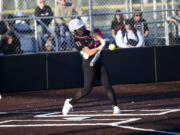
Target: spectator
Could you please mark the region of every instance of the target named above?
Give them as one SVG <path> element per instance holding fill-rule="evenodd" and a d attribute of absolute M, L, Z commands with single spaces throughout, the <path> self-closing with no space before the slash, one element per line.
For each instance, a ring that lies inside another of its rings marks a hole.
<path fill-rule="evenodd" d="M 15 16 L 17 18 L 15 22 L 14 27 L 15 31 L 18 33 L 20 42 L 21 50 L 23 50 L 24 53 L 33 52 L 35 51 L 35 42 L 34 42 L 35 40 L 32 35 L 33 33 L 31 32 L 33 32 L 31 28 L 30 29 L 29 20 L 25 19 L 26 17 L 23 12 L 20 11 L 16 13 Z"/>
<path fill-rule="evenodd" d="M 3 50 L 5 54 L 13 54 L 22 53 L 21 49 L 20 48 L 19 35 L 14 28 L 15 21 L 14 18 L 15 18 L 14 15 L 10 14 L 8 16 L 7 14 L 7 19 L 9 19 L 5 22 L 6 24 L 7 30 L 8 30 L 4 35 L 6 40 L 5 41 L 3 44 Z"/>
<path fill-rule="evenodd" d="M 114 18 L 111 24 L 112 33 L 112 37 L 115 38 L 116 35 L 119 30 L 124 30 L 124 18 L 122 14 L 121 15 L 121 10 L 116 10 L 116 15 L 115 13 Z"/>
<path fill-rule="evenodd" d="M 14 17 L 14 15 L 10 14 L 8 14 L 5 19 L 9 19 L 6 21 L 5 20 L 5 24 L 4 29 L 6 29 L 6 31 L 1 37 L 2 40 L 3 38 L 2 42 L 3 40 L 2 45 L 2 49 L 4 54 L 9 54 L 22 53 L 21 48 L 20 50 L 19 38 L 18 33 L 15 31 L 14 26 L 15 22 Z"/>
<path fill-rule="evenodd" d="M 61 50 L 70 49 L 70 50 L 75 48 L 73 47 L 72 42 L 72 36 L 69 30 L 68 25 L 72 18 L 64 18 L 60 17 L 62 18 L 57 18 L 55 19 L 57 24 L 55 30 L 59 40 L 59 49 Z M 66 0 L 58 0 L 58 5 L 55 9 L 55 15 L 56 17 L 65 16 L 71 16 L 77 14 L 81 15 L 83 12 L 81 8 L 79 6 L 78 8 L 74 6 L 70 3 L 67 3 Z"/>
<path fill-rule="evenodd" d="M 136 12 L 134 13 L 132 19 L 131 20 L 132 24 L 130 24 L 134 27 L 133 28 L 137 30 L 137 29 L 141 29 L 144 34 L 143 35 L 145 38 L 148 37 L 149 33 L 149 30 L 148 25 L 145 19 L 143 19 L 143 17 L 142 12 L 138 9 L 134 11 Z M 149 44 L 147 40 L 146 43 L 147 46 Z"/>
<path fill-rule="evenodd" d="M 132 29 L 131 26 L 132 28 L 131 24 L 131 20 L 126 20 L 125 24 L 124 28 L 125 26 L 125 30 L 123 31 L 122 29 L 117 32 L 115 39 L 117 46 L 121 48 L 139 47 L 142 47 L 144 44 L 144 37 L 143 37 L 141 29 Z"/>
<path fill-rule="evenodd" d="M 49 29 L 49 30 L 51 33 L 49 37 L 48 38 L 48 39 L 45 44 L 45 47 L 47 51 L 54 51 L 55 49 L 55 37 L 54 36 L 55 32 L 55 28 L 56 24 L 55 25 L 55 20 L 53 19 L 50 24 Z"/>
<path fill-rule="evenodd" d="M 40 21 L 38 21 L 37 28 L 39 30 L 37 30 L 39 33 L 38 39 L 40 47 L 40 50 L 44 50 L 44 45 L 46 41 L 43 40 L 47 39 L 45 37 L 44 39 L 45 33 L 48 38 L 49 34 L 49 33 L 46 27 L 46 26 L 49 27 L 50 22 L 51 24 L 52 18 L 39 18 Z M 37 6 L 35 10 L 35 13 L 34 13 L 36 17 L 48 17 L 53 16 L 53 13 L 51 9 L 48 5 L 46 5 L 44 0 L 37 0 Z M 44 24 L 44 25 L 42 24 L 43 22 Z"/>
<path fill-rule="evenodd" d="M 32 31 L 30 28 L 30 27 L 26 20 L 22 18 L 25 18 L 25 16 L 23 12 L 20 11 L 16 13 L 15 16 L 17 18 L 18 18 L 15 22 L 14 27 L 17 32 L 27 33 Z"/>
<path fill-rule="evenodd" d="M 170 36 L 170 44 L 179 44 L 180 42 L 180 5 L 178 5 L 176 9 L 176 14 L 168 18 L 169 21 L 175 24 L 176 31 L 174 36 L 171 32 L 169 36 Z"/>
<path fill-rule="evenodd" d="M 6 54 L 15 54 L 19 53 L 20 47 L 20 43 L 16 36 L 15 35 L 15 34 L 11 32 L 11 34 L 10 32 L 7 36 L 6 34 L 6 38 L 4 42 L 3 43 L 3 53 Z"/>

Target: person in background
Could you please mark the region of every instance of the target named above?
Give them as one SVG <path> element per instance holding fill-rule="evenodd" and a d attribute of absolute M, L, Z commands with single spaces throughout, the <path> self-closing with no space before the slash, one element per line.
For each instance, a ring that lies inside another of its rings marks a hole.
<path fill-rule="evenodd" d="M 145 43 L 146 46 L 149 46 L 149 41 L 147 40 L 145 39 L 148 37 L 149 33 L 149 29 L 148 25 L 146 21 L 143 17 L 143 16 L 142 12 L 138 9 L 134 10 L 134 13 L 132 18 L 131 19 L 131 23 L 132 21 L 131 26 L 132 24 L 132 30 L 133 28 L 137 30 L 137 29 L 140 30 L 141 28 L 142 33 L 145 33 L 143 35 L 145 40 L 146 40 Z"/>
<path fill-rule="evenodd" d="M 17 54 L 21 52 L 19 52 L 20 48 L 20 43 L 18 39 L 17 38 L 14 33 L 9 33 L 7 36 L 6 34 L 6 38 L 4 42 L 3 43 L 3 53 L 7 55 L 8 54 Z"/>
<path fill-rule="evenodd" d="M 81 20 L 77 19 L 72 19 L 74 20 L 70 21 L 69 26 L 70 31 L 73 33 L 74 40 L 74 44 L 75 48 L 79 51 L 82 56 L 82 64 L 84 75 L 84 87 L 82 90 L 78 91 L 74 98 L 70 99 L 66 99 L 62 110 L 63 115 L 67 115 L 73 108 L 73 105 L 79 101 L 81 99 L 86 96 L 91 92 L 93 87 L 93 83 L 96 76 L 100 81 L 101 81 L 106 90 L 106 93 L 111 102 L 113 106 L 113 114 L 120 114 L 120 109 L 117 105 L 117 103 L 114 91 L 110 83 L 110 81 L 109 76 L 105 67 L 101 59 L 101 55 L 99 59 L 98 59 L 93 67 L 90 66 L 90 63 L 96 53 L 105 46 L 105 40 L 100 36 L 87 30 L 86 31 L 85 25 Z M 101 45 L 96 45 L 94 41 L 94 38 L 100 41 L 101 41 Z"/>
<path fill-rule="evenodd" d="M 131 23 L 132 23 L 131 20 L 127 19 L 125 22 L 125 30 L 122 30 L 122 29 L 118 31 L 115 37 L 115 41 L 117 46 L 121 48 L 127 48 L 136 47 L 140 47 L 144 46 L 144 37 L 142 32 L 141 29 L 137 29 L 137 30 L 132 28 Z"/>
<path fill-rule="evenodd" d="M 119 30 L 122 30 L 123 32 L 124 28 L 124 18 L 122 14 L 121 15 L 121 10 L 116 10 L 116 15 L 115 13 L 114 18 L 111 23 L 112 36 L 114 39 L 116 35 Z"/>
<path fill-rule="evenodd" d="M 48 38 L 48 39 L 45 44 L 46 51 L 54 51 L 55 49 L 55 29 L 56 23 L 55 25 L 55 20 L 53 19 L 50 24 L 49 27 L 50 33 L 51 33 L 49 37 Z"/>
<path fill-rule="evenodd" d="M 78 15 L 82 15 L 83 11 L 82 11 L 81 7 L 76 7 L 71 4 L 72 3 L 67 3 L 66 0 L 58 0 L 58 5 L 55 9 L 55 13 L 54 14 L 56 18 L 55 17 L 56 24 L 57 22 L 55 30 L 59 40 L 59 50 L 72 50 L 74 48 L 73 45 L 72 36 L 69 30 L 68 26 L 69 22 L 73 19 L 71 18 L 59 18 L 57 17 L 64 16 L 72 16 L 78 14 Z"/>
<path fill-rule="evenodd" d="M 148 37 L 149 33 L 149 30 L 148 25 L 146 21 L 143 17 L 143 16 L 142 12 L 138 9 L 136 11 L 135 9 L 133 16 L 131 20 L 132 24 L 130 24 L 134 27 L 133 28 L 138 29 L 142 28 L 140 29 L 144 32 L 144 36 L 145 38 Z"/>
<path fill-rule="evenodd" d="M 30 19 L 25 19 L 29 17 L 25 15 L 24 12 L 20 11 L 18 11 L 15 15 L 16 20 L 14 26 L 15 31 L 18 33 L 19 37 L 20 44 L 21 50 L 25 53 L 34 52 L 36 47 L 35 48 L 34 37 L 32 36 L 33 32 L 33 31 L 30 27 Z"/>
<path fill-rule="evenodd" d="M 15 21 L 14 27 L 17 32 L 24 33 L 32 32 L 32 31 L 28 23 L 27 24 L 28 20 L 23 19 L 25 18 L 24 12 L 20 11 L 19 11 L 15 14 L 15 18 L 19 18 Z"/>
<path fill-rule="evenodd" d="M 172 30 L 169 35 L 170 37 L 170 44 L 176 44 L 174 45 L 180 44 L 180 6 L 179 4 L 176 8 L 176 14 L 168 18 L 168 21 L 173 22 L 171 23 L 175 24 L 175 33 L 173 36 L 172 32 L 171 34 Z"/>
<path fill-rule="evenodd" d="M 180 5 L 178 5 L 176 9 L 176 14 L 168 18 L 168 20 L 174 23 L 178 26 L 180 22 Z"/>
<path fill-rule="evenodd" d="M 2 39 L 4 39 L 2 45 L 3 43 L 3 53 L 6 54 L 20 54 L 24 52 L 20 49 L 19 35 L 14 28 L 15 21 L 14 18 L 15 18 L 13 14 L 8 14 L 5 19 L 9 19 L 6 21 L 5 20 L 6 30 L 7 28 L 6 34 L 5 32 L 2 36 Z"/>
<path fill-rule="evenodd" d="M 38 37 L 39 44 L 40 46 L 40 50 L 44 50 L 45 49 L 44 46 L 46 38 L 48 38 L 49 34 L 50 36 L 49 32 L 46 27 L 49 27 L 50 22 L 51 24 L 52 18 L 39 18 L 39 21 L 37 21 L 37 30 L 39 34 Z M 37 8 L 36 6 L 34 15 L 37 17 L 52 17 L 53 15 L 53 14 L 52 10 L 50 6 L 46 5 L 44 0 L 37 0 Z M 41 20 L 42 22 L 42 23 L 40 22 Z"/>

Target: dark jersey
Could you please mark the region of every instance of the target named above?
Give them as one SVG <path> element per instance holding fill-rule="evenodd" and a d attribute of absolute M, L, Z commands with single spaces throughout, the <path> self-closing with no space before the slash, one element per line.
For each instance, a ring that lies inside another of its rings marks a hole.
<path fill-rule="evenodd" d="M 48 5 L 45 5 L 43 9 L 41 9 L 37 6 L 35 10 L 35 16 L 38 17 L 44 17 L 53 16 L 53 13 L 51 9 Z M 44 18 L 46 19 L 41 19 L 41 21 L 47 25 L 49 25 L 51 22 L 52 18 Z"/>
<path fill-rule="evenodd" d="M 111 28 L 111 29 L 115 31 L 115 36 L 117 34 L 118 30 L 123 30 L 124 28 L 124 22 L 123 21 L 117 22 L 119 21 L 116 20 L 112 21 Z"/>
<path fill-rule="evenodd" d="M 140 30 L 141 29 L 145 32 L 145 31 L 149 31 L 148 25 L 145 19 L 143 19 L 138 22 L 137 22 L 132 19 L 131 20 L 132 24 L 131 22 L 132 27 L 136 29 L 136 30 Z M 141 24 L 143 24 L 144 29 L 141 28 L 142 27 Z"/>
<path fill-rule="evenodd" d="M 80 37 L 81 36 L 74 36 L 74 42 L 75 48 L 79 51 L 83 50 L 81 49 L 85 47 L 87 46 L 90 50 L 91 49 L 96 47 L 99 45 L 96 45 L 96 43 L 94 39 L 93 38 L 92 36 L 91 38 L 90 31 L 86 31 L 88 30 L 84 31 L 84 35 Z"/>
<path fill-rule="evenodd" d="M 20 48 L 20 44 L 19 40 L 15 35 L 14 33 L 10 33 L 10 35 L 12 38 L 12 43 L 8 43 L 8 38 L 6 38 L 3 42 L 3 53 L 6 54 L 12 54 L 21 53 L 22 52 Z"/>

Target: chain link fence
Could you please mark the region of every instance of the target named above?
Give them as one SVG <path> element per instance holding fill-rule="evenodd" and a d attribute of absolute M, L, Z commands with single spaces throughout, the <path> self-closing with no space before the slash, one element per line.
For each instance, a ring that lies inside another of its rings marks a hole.
<path fill-rule="evenodd" d="M 53 14 L 51 16 L 41 17 L 35 15 L 35 9 L 37 6 L 37 0 L 0 0 L 2 4 L 1 5 L 1 16 L 0 45 L 0 55 L 13 54 L 42 53 L 52 52 L 67 51 L 74 51 L 73 40 L 71 33 L 68 29 L 67 25 L 57 23 L 56 20 L 60 19 L 82 17 L 89 17 L 89 23 L 91 31 L 99 29 L 103 37 L 110 43 L 115 43 L 114 38 L 112 34 L 112 22 L 117 10 L 121 10 L 124 20 L 129 19 L 133 19 L 136 13 L 141 13 L 142 17 L 146 22 L 142 21 L 141 26 L 142 31 L 144 34 L 145 46 L 170 45 L 179 45 L 180 29 L 180 13 L 178 13 L 180 9 L 177 9 L 177 7 L 180 3 L 176 0 L 105 0 L 101 1 L 97 0 L 67 0 L 67 4 L 68 3 L 72 4 L 75 8 L 82 8 L 84 14 L 73 14 L 72 16 L 66 15 L 59 16 L 55 16 L 55 10 L 58 6 L 58 0 L 45 1 L 45 4 L 51 8 Z M 148 29 L 144 29 L 144 24 L 147 24 Z M 145 30 L 149 31 L 147 35 L 145 35 Z M 175 21 L 170 20 L 172 17 Z"/>

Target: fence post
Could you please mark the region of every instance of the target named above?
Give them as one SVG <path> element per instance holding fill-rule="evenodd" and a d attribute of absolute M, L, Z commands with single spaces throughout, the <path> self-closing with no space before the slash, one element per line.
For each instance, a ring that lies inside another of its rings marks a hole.
<path fill-rule="evenodd" d="M 130 5 L 129 3 L 130 7 L 130 13 L 131 11 L 130 17 L 134 16 L 133 15 L 132 10 L 133 12 L 133 7 L 132 0 L 130 0 Z"/>
<path fill-rule="evenodd" d="M 58 0 L 55 0 L 54 7 L 55 8 L 56 8 L 58 4 Z"/>
<path fill-rule="evenodd" d="M 15 11 L 19 11 L 19 1 L 17 0 L 13 1 L 15 2 Z"/>
<path fill-rule="evenodd" d="M 0 0 L 0 13 L 3 14 L 3 0 Z"/>
<path fill-rule="evenodd" d="M 94 28 L 93 27 L 93 15 L 92 17 L 93 12 L 93 8 L 91 7 L 93 7 L 92 0 L 89 0 L 89 17 L 90 25 L 90 29 L 92 32 Z"/>
<path fill-rule="evenodd" d="M 157 44 L 157 21 L 156 23 L 157 19 L 157 11 L 156 13 L 157 7 L 157 1 L 155 0 L 153 0 L 153 19 L 155 23 L 154 24 L 154 37 L 156 37 L 155 40 L 155 42 L 153 43 Z"/>
<path fill-rule="evenodd" d="M 37 22 L 36 17 L 34 17 L 34 21 L 35 33 L 34 31 L 35 37 L 35 45 L 36 47 L 35 46 L 36 50 L 36 54 L 38 51 L 38 35 L 37 26 Z"/>
<path fill-rule="evenodd" d="M 174 0 L 172 0 L 172 15 L 175 15 L 175 4 Z"/>
<path fill-rule="evenodd" d="M 144 9 L 144 4 L 143 0 L 141 0 L 141 4 L 140 2 L 141 6 L 141 10 L 143 13 Z"/>
<path fill-rule="evenodd" d="M 168 16 L 168 10 L 167 12 L 168 8 L 168 0 L 166 0 L 165 3 L 165 11 L 166 9 L 165 14 L 165 28 L 164 26 L 165 30 L 165 34 L 164 32 L 165 36 L 165 39 L 166 45 L 169 45 L 169 29 L 168 31 L 169 28 L 167 20 Z"/>
<path fill-rule="evenodd" d="M 126 12 L 129 12 L 129 7 L 128 0 L 125 0 L 125 4 Z M 126 19 L 130 18 L 129 17 L 129 13 L 126 14 Z"/>

